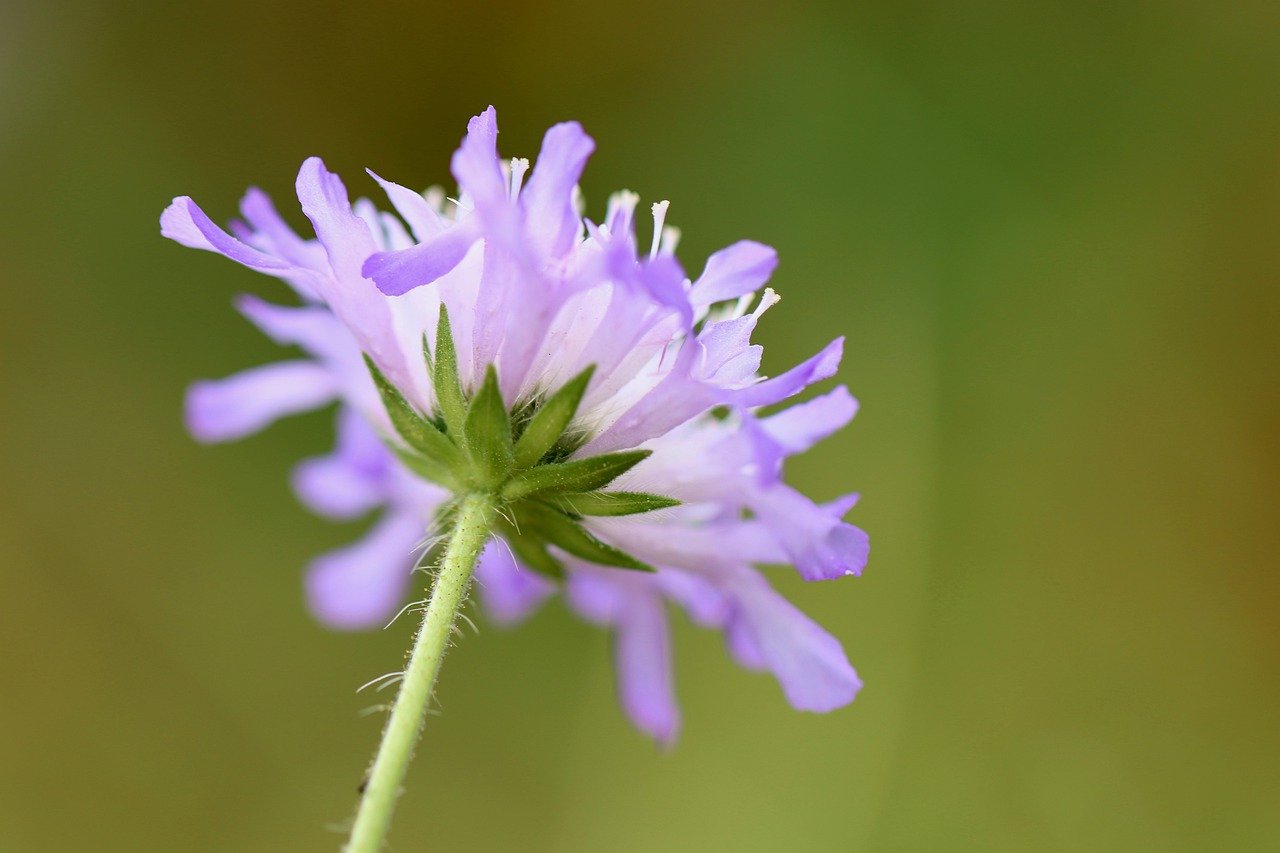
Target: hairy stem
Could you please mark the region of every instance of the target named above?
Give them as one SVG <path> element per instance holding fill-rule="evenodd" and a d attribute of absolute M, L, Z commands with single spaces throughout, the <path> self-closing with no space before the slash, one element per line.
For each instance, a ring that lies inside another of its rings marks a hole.
<path fill-rule="evenodd" d="M 426 712 L 458 609 L 465 598 L 479 556 L 489 535 L 492 498 L 476 494 L 463 498 L 456 514 L 446 550 L 392 710 L 363 792 L 347 849 L 348 853 L 376 853 L 382 849 L 410 759 L 421 732 Z"/>

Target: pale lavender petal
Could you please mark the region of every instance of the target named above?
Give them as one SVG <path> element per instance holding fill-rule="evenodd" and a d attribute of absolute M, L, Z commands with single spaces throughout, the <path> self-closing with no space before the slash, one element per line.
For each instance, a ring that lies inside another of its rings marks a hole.
<path fill-rule="evenodd" d="M 757 316 L 749 315 L 742 317 L 708 324 L 697 338 L 703 350 L 703 363 L 698 367 L 701 380 L 729 388 L 736 388 L 753 379 L 758 371 L 763 350 L 759 345 L 750 345 L 750 337 L 756 325 Z"/>
<path fill-rule="evenodd" d="M 732 628 L 728 633 L 731 651 L 739 662 L 750 668 L 767 668 L 778 679 L 790 704 L 800 711 L 827 712 L 852 702 L 862 684 L 837 640 L 769 587 L 761 578 L 758 582 L 741 584 L 736 599 L 738 610 L 734 615 Z"/>
<path fill-rule="evenodd" d="M 558 589 L 553 582 L 516 562 L 508 545 L 499 539 L 491 539 L 485 548 L 476 569 L 476 579 L 480 598 L 486 612 L 492 621 L 501 626 L 513 626 L 524 620 Z"/>
<path fill-rule="evenodd" d="M 713 254 L 708 260 L 702 274 L 692 287 L 689 296 L 695 306 L 703 307 L 716 302 L 734 299 L 757 290 L 768 280 L 777 265 L 777 253 L 771 247 L 745 239 Z"/>
<path fill-rule="evenodd" d="M 394 384 L 403 389 L 415 389 L 414 372 L 409 368 L 405 354 L 399 347 L 391 307 L 373 283 L 364 278 L 361 271 L 364 262 L 376 247 L 368 225 L 352 211 L 345 187 L 339 178 L 327 170 L 320 158 L 312 157 L 305 161 L 299 172 L 296 188 L 303 211 L 311 221 L 327 253 L 335 278 L 321 281 L 317 287 L 325 302 L 352 332 L 362 350 L 368 354 Z"/>
<path fill-rule="evenodd" d="M 321 556 L 312 563 L 306 579 L 307 596 L 313 613 L 321 621 L 333 628 L 352 630 L 380 627 L 400 609 L 417 556 L 415 550 L 424 537 L 425 524 L 413 514 L 391 512 L 377 523 L 365 538 L 350 546 Z"/>
<path fill-rule="evenodd" d="M 320 269 L 320 265 L 327 262 L 323 249 L 318 243 L 305 241 L 285 222 L 266 193 L 255 187 L 251 187 L 241 201 L 241 214 L 253 230 L 255 238 L 266 243 L 275 255 L 299 268 Z"/>
<path fill-rule="evenodd" d="M 739 666 L 752 671 L 764 671 L 768 669 L 768 662 L 755 637 L 755 633 L 750 622 L 738 613 L 728 619 L 724 629 L 725 642 L 731 657 Z"/>
<path fill-rule="evenodd" d="M 247 245 L 233 237 L 211 221 L 207 215 L 188 197 L 177 197 L 163 212 L 160 219 L 162 235 L 185 246 L 218 253 L 249 268 L 272 275 L 280 276 L 300 272 L 295 265 L 279 258 L 264 253 Z"/>
<path fill-rule="evenodd" d="M 793 406 L 760 421 L 761 427 L 791 455 L 803 452 L 846 425 L 856 415 L 858 404 L 844 385 L 826 394 Z"/>
<path fill-rule="evenodd" d="M 657 583 L 667 597 L 678 603 L 695 623 L 709 628 L 718 628 L 723 625 L 729 611 L 729 603 L 723 593 L 707 580 L 692 573 L 664 568 L 659 570 L 656 577 Z"/>
<path fill-rule="evenodd" d="M 724 402 L 750 408 L 764 406 L 779 402 L 799 392 L 809 385 L 831 377 L 836 372 L 841 359 L 844 340 L 842 336 L 833 341 L 817 354 L 794 368 L 780 375 L 744 389 L 723 392 Z"/>
<path fill-rule="evenodd" d="M 527 234 L 540 254 L 559 258 L 570 250 L 581 231 L 581 222 L 573 202 L 573 193 L 588 159 L 594 150 L 594 142 L 576 121 L 552 126 L 546 133 L 530 179 L 520 194 L 520 204 L 527 216 Z"/>
<path fill-rule="evenodd" d="M 611 625 L 625 605 L 627 588 L 613 581 L 604 571 L 592 569 L 571 569 L 566 578 L 565 591 L 567 602 L 572 609 L 585 619 L 599 625 Z"/>
<path fill-rule="evenodd" d="M 783 485 L 752 493 L 748 499 L 759 520 L 776 535 L 802 577 L 808 580 L 827 580 L 861 573 L 869 556 L 869 540 L 865 531 L 841 521 L 798 492 Z"/>
<path fill-rule="evenodd" d="M 189 388 L 186 400 L 186 423 L 193 436 L 203 442 L 219 442 L 237 439 L 255 433 L 282 417 L 317 408 L 331 401 L 338 391 L 333 374 L 315 362 L 298 360 L 275 363 L 247 370 L 221 380 L 206 380 L 195 383 Z"/>
<path fill-rule="evenodd" d="M 487 211 L 507 201 L 507 183 L 498 158 L 496 147 L 498 129 L 495 109 L 491 106 L 469 121 L 466 135 L 452 159 L 452 172 L 463 192 L 468 195 L 478 210 Z"/>
<path fill-rule="evenodd" d="M 371 170 L 366 170 L 382 188 L 397 211 L 408 225 L 417 241 L 425 241 L 447 227 L 445 222 L 438 212 L 427 201 L 422 194 L 382 178 Z"/>
<path fill-rule="evenodd" d="M 619 699 L 627 715 L 638 728 L 662 744 L 670 744 L 675 740 L 680 724 L 680 716 L 674 692 L 669 628 L 662 602 L 655 596 L 642 594 L 629 596 L 626 608 L 615 624 L 615 666 L 617 671 Z"/>
<path fill-rule="evenodd" d="M 367 422 L 351 408 L 343 407 L 339 412 L 337 429 L 338 441 L 334 453 L 305 460 L 295 467 L 292 480 L 295 491 L 306 506 L 318 514 L 335 519 L 354 518 L 394 498 L 394 458 Z"/>
<path fill-rule="evenodd" d="M 276 305 L 250 295 L 240 295 L 235 304 L 240 312 L 276 343 L 283 345 L 296 345 L 317 358 L 337 359 L 350 356 L 355 347 L 349 331 L 328 309 L 319 306 L 291 307 Z"/>
<path fill-rule="evenodd" d="M 716 390 L 692 378 L 689 372 L 700 350 L 695 341 L 686 341 L 681 348 L 669 373 L 603 431 L 578 452 L 579 456 L 595 455 L 627 447 L 635 447 L 670 430 L 712 407 L 717 401 Z"/>
<path fill-rule="evenodd" d="M 454 269 L 460 264 L 473 244 L 480 238 L 479 221 L 469 218 L 438 233 L 416 246 L 398 251 L 373 253 L 365 262 L 362 268 L 363 275 L 374 280 L 381 292 L 390 296 L 398 296 L 416 288 L 434 282 Z"/>
<path fill-rule="evenodd" d="M 709 566 L 785 562 L 789 553 L 781 547 L 777 536 L 761 522 L 733 521 L 699 525 L 680 522 L 674 519 L 668 523 L 646 521 L 638 518 L 589 518 L 585 525 L 601 539 L 647 562 L 697 572 Z"/>

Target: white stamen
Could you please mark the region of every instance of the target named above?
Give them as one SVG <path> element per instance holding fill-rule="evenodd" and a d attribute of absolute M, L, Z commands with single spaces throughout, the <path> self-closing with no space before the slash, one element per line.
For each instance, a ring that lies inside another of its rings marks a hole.
<path fill-rule="evenodd" d="M 621 214 L 629 220 L 639 199 L 638 194 L 627 190 L 623 190 L 611 194 L 608 201 L 605 220 L 606 224 L 612 221 L 617 215 Z"/>
<path fill-rule="evenodd" d="M 673 256 L 681 235 L 680 229 L 674 226 L 665 226 L 662 230 L 662 237 L 660 251 L 663 255 L 669 256 Z"/>
<path fill-rule="evenodd" d="M 429 187 L 423 192 L 423 196 L 427 203 L 435 212 L 443 214 L 446 195 L 444 188 L 438 185 L 434 185 Z"/>
<path fill-rule="evenodd" d="M 653 238 L 649 257 L 651 259 L 657 256 L 660 246 L 665 219 L 669 205 L 669 201 L 663 200 L 652 205 L 652 211 L 654 223 L 654 227 Z"/>
<path fill-rule="evenodd" d="M 771 287 L 766 287 L 761 297 L 760 302 L 751 314 L 757 319 L 771 307 L 781 301 L 781 297 Z"/>
<path fill-rule="evenodd" d="M 524 177 L 530 166 L 529 160 L 524 158 L 512 158 L 510 165 L 510 197 L 513 201 L 518 197 Z"/>
<path fill-rule="evenodd" d="M 755 293 L 749 293 L 739 297 L 725 316 L 729 319 L 736 319 L 745 315 L 749 307 L 755 298 Z"/>

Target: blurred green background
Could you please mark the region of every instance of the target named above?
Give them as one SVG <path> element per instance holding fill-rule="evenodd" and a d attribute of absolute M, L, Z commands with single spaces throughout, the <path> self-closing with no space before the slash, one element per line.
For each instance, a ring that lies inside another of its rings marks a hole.
<path fill-rule="evenodd" d="M 851 518 L 872 532 L 872 561 L 863 579 L 809 586 L 779 573 L 779 586 L 842 639 L 868 686 L 853 706 L 825 717 L 791 712 L 772 681 L 734 668 L 716 636 L 679 624 L 678 678 L 686 729 L 672 754 L 657 753 L 615 709 L 605 636 L 554 604 L 517 632 L 484 628 L 451 655 L 393 836 L 394 850 L 1280 850 L 1280 380 L 1280 36 L 1274 3 L 884 2 L 857 4 L 615 4 L 21 3 L 0 4 L 0 333 L 0 850 L 335 850 L 380 725 L 354 687 L 398 664 L 410 626 L 360 636 L 326 633 L 303 610 L 299 578 L 307 559 L 360 533 L 310 517 L 286 487 L 292 463 L 331 444 L 329 414 L 293 419 L 243 443 L 204 449 L 185 436 L 179 417 L 183 386 L 279 356 L 229 305 L 234 292 L 282 293 L 276 282 L 161 240 L 156 218 L 172 195 L 190 194 L 225 221 L 246 184 L 261 184 L 298 223 L 290 187 L 302 158 L 321 153 L 358 193 L 373 193 L 364 165 L 410 186 L 441 182 L 468 115 L 496 104 L 505 154 L 533 154 L 548 123 L 578 117 L 599 144 L 583 185 L 594 216 L 617 187 L 671 200 L 687 267 L 741 236 L 778 246 L 783 303 L 763 323 L 767 371 L 787 366 L 839 333 L 850 337 L 841 377 L 864 404 L 854 426 L 792 465 L 792 479 L 818 499 L 855 487 L 866 496 Z"/>

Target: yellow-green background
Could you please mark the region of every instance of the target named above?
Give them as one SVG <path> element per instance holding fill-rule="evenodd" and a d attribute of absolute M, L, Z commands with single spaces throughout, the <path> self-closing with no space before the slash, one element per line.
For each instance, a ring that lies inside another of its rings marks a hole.
<path fill-rule="evenodd" d="M 599 143 L 583 186 L 597 217 L 611 189 L 670 199 L 687 267 L 744 235 L 779 247 L 782 302 L 763 322 L 767 370 L 786 367 L 837 334 L 849 335 L 841 377 L 864 403 L 853 427 L 792 465 L 793 480 L 819 499 L 856 487 L 866 496 L 852 518 L 872 533 L 872 559 L 864 578 L 809 586 L 780 573 L 778 585 L 842 639 L 868 686 L 852 707 L 824 717 L 791 712 L 773 682 L 730 665 L 716 636 L 679 624 L 678 678 L 686 729 L 675 751 L 662 755 L 630 729 L 614 705 L 605 636 L 553 605 L 514 633 L 485 628 L 451 655 L 394 833 L 394 850 L 1263 850 L 1280 848 L 1280 450 L 1280 251 L 1280 23 L 1273 3 L 997 2 L 523 4 L 5 3 L 0 15 L 0 851 L 334 850 L 380 724 L 354 687 L 397 666 L 410 625 L 361 636 L 326 633 L 304 613 L 298 579 L 308 557 L 359 535 L 309 516 L 287 491 L 289 466 L 330 445 L 330 416 L 296 418 L 235 446 L 197 447 L 179 422 L 183 386 L 281 355 L 229 309 L 233 292 L 281 293 L 278 283 L 160 240 L 156 217 L 172 195 L 191 194 L 225 220 L 246 184 L 261 184 L 292 214 L 291 179 L 304 156 L 321 153 L 361 194 L 373 191 L 363 166 L 413 186 L 442 181 L 468 115 L 496 103 L 505 153 L 532 155 L 548 123 L 578 117 Z"/>

